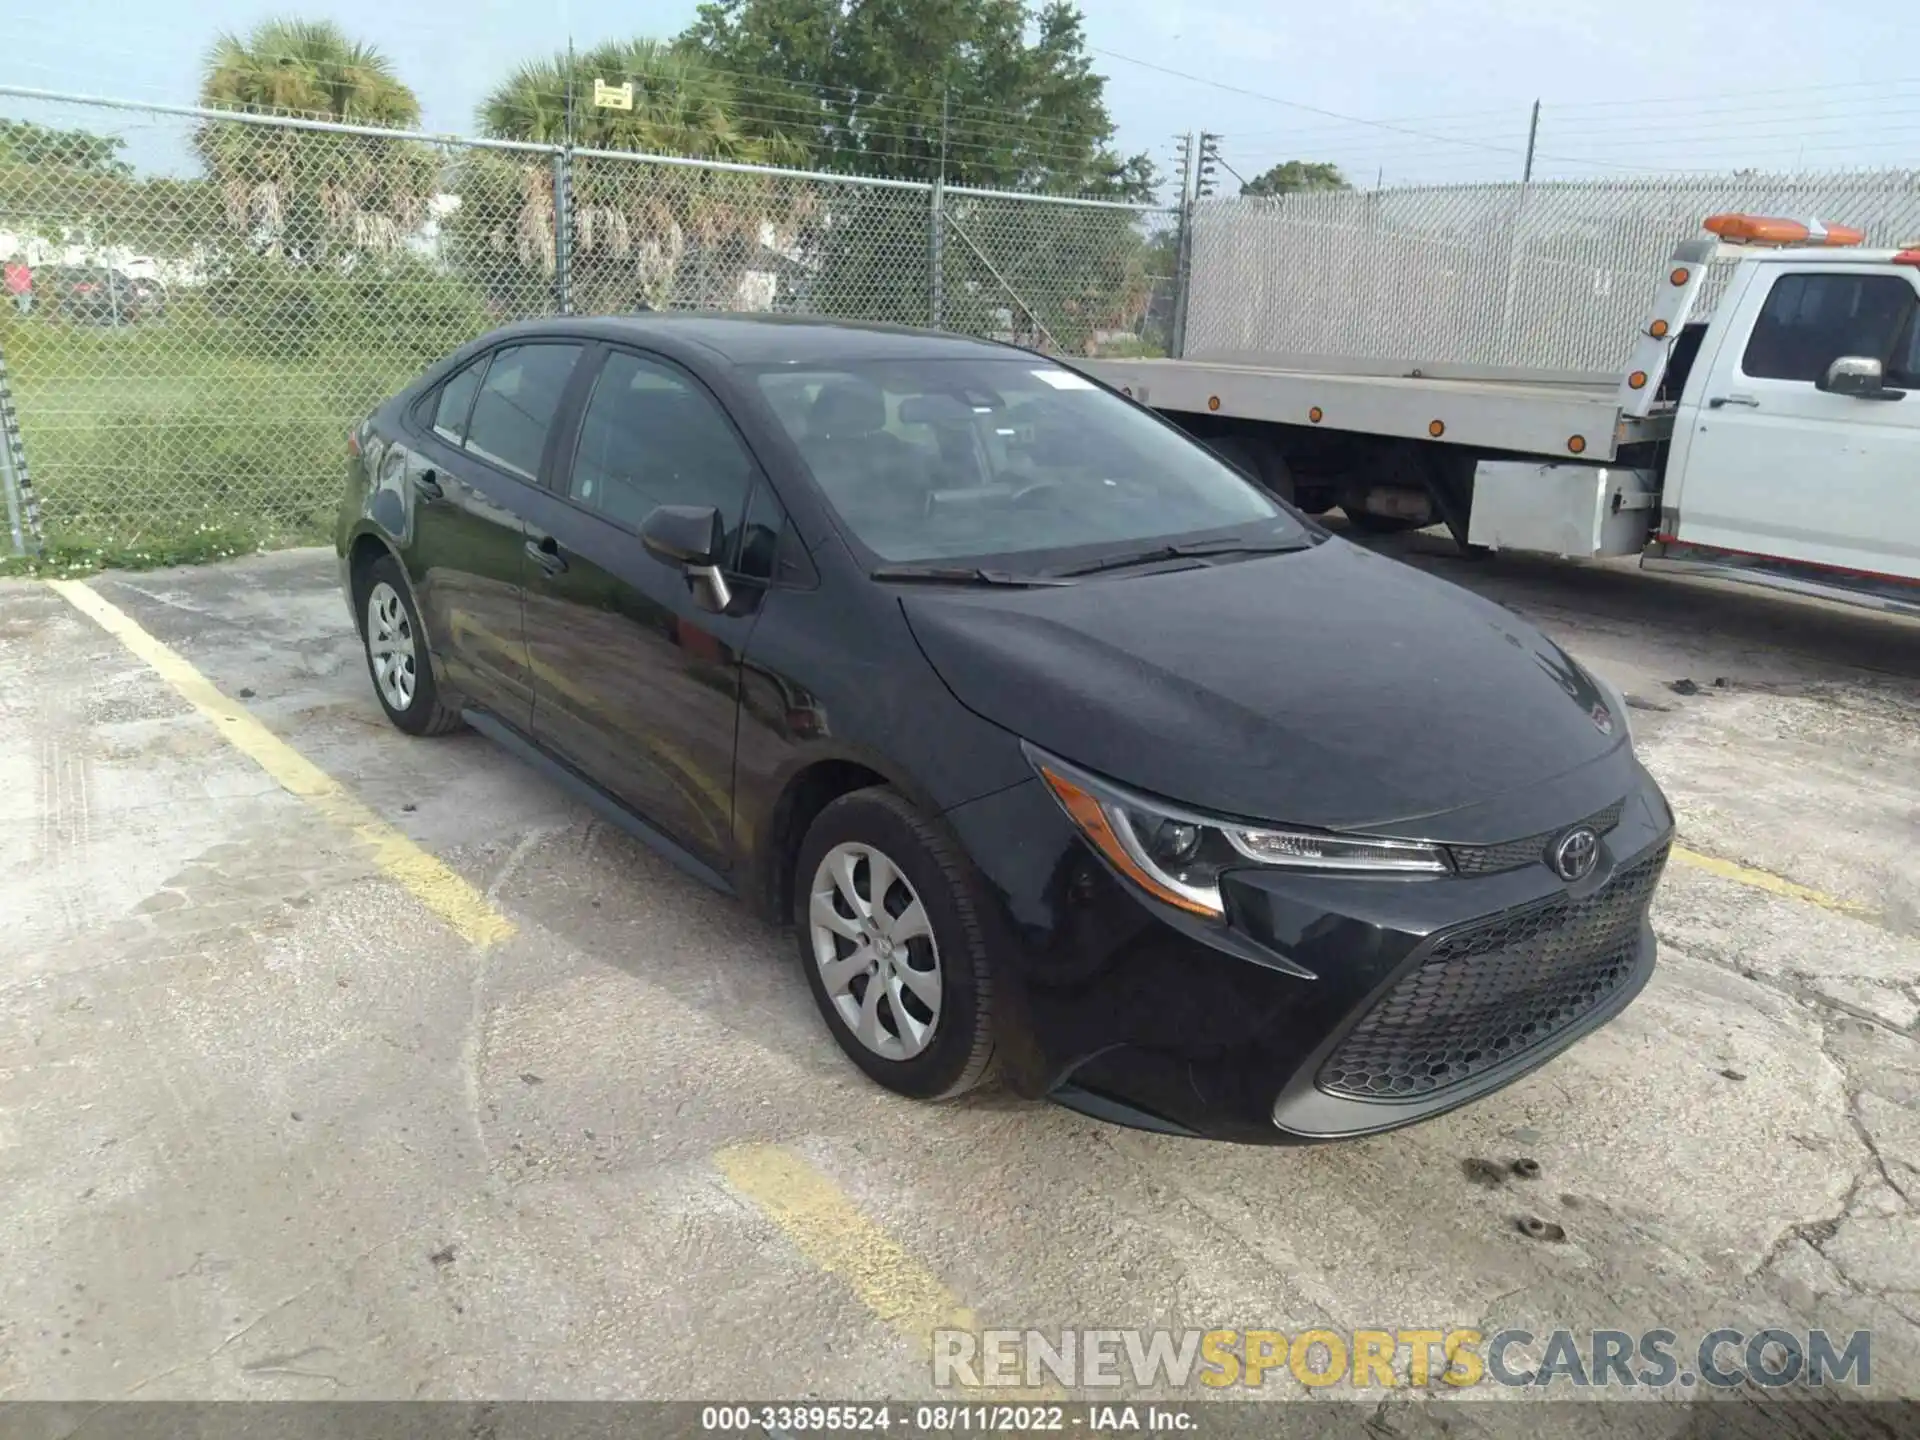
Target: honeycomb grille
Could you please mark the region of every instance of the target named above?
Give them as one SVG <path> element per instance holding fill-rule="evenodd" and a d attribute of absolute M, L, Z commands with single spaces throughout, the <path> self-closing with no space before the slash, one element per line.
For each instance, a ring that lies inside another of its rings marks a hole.
<path fill-rule="evenodd" d="M 1503 872 L 1546 861 L 1548 848 L 1552 841 L 1572 826 L 1562 827 L 1520 839 L 1487 846 L 1453 846 L 1449 848 L 1456 869 L 1461 875 L 1478 876 Z M 1625 801 L 1619 801 L 1582 821 L 1603 836 L 1619 825 Z"/>
<path fill-rule="evenodd" d="M 1448 935 L 1363 1018 L 1323 1066 L 1317 1084 L 1328 1093 L 1360 1099 L 1396 1099 L 1423 1096 L 1463 1082 L 1542 1043 L 1568 1028 L 1621 988 L 1632 972 L 1640 925 L 1668 854 L 1664 845 L 1592 895 L 1576 900 L 1563 896 L 1489 919 Z"/>

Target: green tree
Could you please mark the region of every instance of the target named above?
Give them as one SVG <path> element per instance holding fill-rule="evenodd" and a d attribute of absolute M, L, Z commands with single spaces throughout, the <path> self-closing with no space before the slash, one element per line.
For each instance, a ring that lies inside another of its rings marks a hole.
<path fill-rule="evenodd" d="M 817 168 L 976 187 L 1146 199 L 1157 183 L 1148 157 L 1119 155 L 1100 77 L 1091 66 L 1080 13 L 1061 0 L 707 0 L 679 44 L 730 71 L 751 77 L 752 114 L 786 129 Z M 946 203 L 941 318 L 945 325 L 1072 351 L 1086 351 L 1100 331 L 1134 329 L 1148 308 L 1144 235 L 1135 216 L 1124 210 L 1086 210 L 950 195 Z M 932 310 L 925 204 L 890 192 L 828 188 L 806 238 L 817 268 L 806 302 L 832 314 L 925 323 Z"/>
<path fill-rule="evenodd" d="M 97 135 L 84 130 L 50 128 L 29 122 L 0 119 L 0 164 L 42 165 L 93 175 L 127 178 L 133 174 L 131 165 L 119 158 L 124 142 L 119 137 Z"/>
<path fill-rule="evenodd" d="M 318 261 L 348 250 L 395 250 L 420 227 L 440 164 L 431 147 L 404 140 L 314 132 L 211 120 L 198 128 L 194 142 L 209 174 L 221 186 L 231 227 L 257 241 L 267 252 Z M 394 129 L 418 126 L 420 104 L 381 51 L 350 37 L 332 22 L 283 19 L 264 22 L 243 37 L 222 33 L 206 57 L 200 92 L 202 106 L 258 114 L 283 114 Z"/>
<path fill-rule="evenodd" d="M 1267 197 L 1306 192 L 1348 191 L 1353 188 L 1335 164 L 1290 160 L 1273 166 L 1241 187 L 1240 195 Z"/>
<path fill-rule="evenodd" d="M 761 247 L 791 245 L 805 192 L 771 177 L 580 156 L 573 161 L 572 288 L 576 310 L 628 309 L 636 303 L 725 305 Z M 656 155 L 763 165 L 798 162 L 806 153 L 778 127 L 746 121 L 732 78 L 695 55 L 656 40 L 635 38 L 523 65 L 485 97 L 479 111 L 480 126 L 489 137 Z M 483 278 L 496 306 L 519 311 L 537 307 L 556 264 L 553 174 L 550 159 L 480 152 L 461 166 L 461 208 L 452 222 L 461 264 Z M 593 104 L 595 82 L 633 88 L 630 110 Z"/>
<path fill-rule="evenodd" d="M 217 199 L 205 180 L 164 177 L 141 179 L 120 155 L 124 143 L 119 137 L 75 129 L 56 129 L 28 122 L 0 119 L 0 228 L 57 244 L 76 242 L 102 246 L 124 246 L 137 253 L 184 257 L 216 227 Z"/>
<path fill-rule="evenodd" d="M 1092 69 L 1080 13 L 1066 0 L 1049 0 L 1036 8 L 1021 0 L 707 0 L 679 44 L 729 71 L 756 77 L 750 98 L 763 123 L 777 124 L 805 147 L 813 166 L 888 177 L 932 179 L 988 188 L 1027 188 L 1144 198 L 1152 189 L 1152 166 L 1144 155 L 1122 158 L 1112 146 L 1114 130 L 1104 99 L 1105 79 Z"/>

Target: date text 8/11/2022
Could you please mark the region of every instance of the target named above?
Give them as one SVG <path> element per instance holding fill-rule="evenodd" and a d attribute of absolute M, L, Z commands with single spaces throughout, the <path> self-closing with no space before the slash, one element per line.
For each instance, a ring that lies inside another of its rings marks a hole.
<path fill-rule="evenodd" d="M 906 1435 L 978 1434 L 1109 1433 L 1122 1431 L 1193 1432 L 1200 1422 L 1190 1409 L 1157 1405 L 1109 1404 L 1069 1405 L 1054 1403 L 1018 1404 L 898 1404 L 860 1402 L 829 1404 L 717 1405 L 702 1408 L 701 1429 L 706 1432 L 763 1435 L 775 1440 L 799 1434 L 860 1431 L 889 1432 L 898 1429 Z"/>

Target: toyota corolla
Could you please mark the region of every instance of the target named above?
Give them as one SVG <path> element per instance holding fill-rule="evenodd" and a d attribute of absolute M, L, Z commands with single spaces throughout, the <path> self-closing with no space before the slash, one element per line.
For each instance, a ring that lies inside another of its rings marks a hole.
<path fill-rule="evenodd" d="M 359 425 L 337 535 L 342 577 L 379 702 L 402 731 L 429 736 L 466 723 L 532 762 L 703 882 L 791 925 L 805 982 L 838 1046 L 881 1086 L 925 1100 L 960 1094 L 997 1070 L 1015 1090 L 1128 1125 L 1243 1141 L 1294 1142 L 1374 1133 L 1438 1114 L 1512 1082 L 1622 1010 L 1647 980 L 1656 955 L 1647 911 L 1671 844 L 1672 812 L 1635 755 L 1622 697 L 1544 636 L 1500 607 L 1329 534 L 1144 408 L 1039 355 L 943 334 L 765 318 L 650 315 L 522 323 L 465 346 Z"/>

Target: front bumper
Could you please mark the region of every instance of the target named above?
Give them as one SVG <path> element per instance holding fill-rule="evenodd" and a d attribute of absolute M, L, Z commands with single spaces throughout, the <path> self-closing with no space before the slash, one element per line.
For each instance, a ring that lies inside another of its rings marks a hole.
<path fill-rule="evenodd" d="M 1214 925 L 1160 906 L 1112 874 L 1036 781 L 958 807 L 946 816 L 997 898 L 994 946 L 1006 959 L 1000 986 L 1002 1060 L 1016 1088 L 1125 1125 L 1253 1143 L 1298 1143 L 1373 1134 L 1441 1114 L 1512 1082 L 1622 1011 L 1651 975 L 1656 947 L 1646 913 L 1672 838 L 1672 814 L 1650 776 L 1632 761 L 1617 770 L 1624 799 L 1592 875 L 1569 886 L 1542 863 L 1494 874 L 1423 880 L 1352 878 L 1270 870 L 1237 871 L 1222 883 L 1230 922 Z"/>

